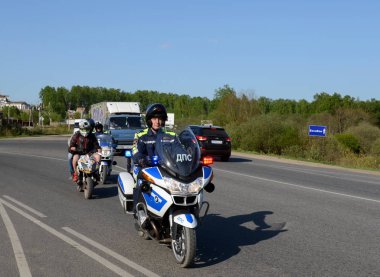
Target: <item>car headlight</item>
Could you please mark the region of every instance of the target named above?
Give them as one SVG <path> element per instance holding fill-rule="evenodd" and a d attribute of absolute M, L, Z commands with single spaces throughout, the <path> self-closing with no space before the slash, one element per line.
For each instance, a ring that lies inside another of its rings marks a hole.
<path fill-rule="evenodd" d="M 192 182 L 190 183 L 183 183 L 178 181 L 171 178 L 164 177 L 164 181 L 168 190 L 173 194 L 180 194 L 197 193 L 201 190 L 202 186 L 202 178 L 198 178 Z"/>

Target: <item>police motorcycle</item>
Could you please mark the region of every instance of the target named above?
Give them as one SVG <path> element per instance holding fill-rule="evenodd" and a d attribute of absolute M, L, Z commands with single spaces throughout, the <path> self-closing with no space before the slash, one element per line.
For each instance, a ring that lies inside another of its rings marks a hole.
<path fill-rule="evenodd" d="M 118 177 L 118 194 L 120 202 L 125 212 L 134 216 L 135 224 L 139 236 L 145 239 L 154 239 L 163 244 L 171 246 L 176 262 L 182 267 L 188 267 L 193 263 L 196 252 L 196 228 L 207 214 L 210 205 L 204 198 L 204 190 L 211 193 L 215 187 L 212 181 L 214 170 L 209 166 L 213 161 L 211 157 L 205 157 L 200 162 L 200 150 L 196 139 L 193 134 L 185 130 L 177 137 L 164 133 L 158 134 L 155 146 L 156 156 L 147 160 L 148 167 L 141 169 L 134 167 L 132 175 L 127 172 L 120 173 Z M 135 179 L 141 187 L 141 192 L 138 198 L 135 213 L 133 207 L 133 192 L 135 188 Z"/>
<path fill-rule="evenodd" d="M 118 163 L 117 162 L 113 160 L 115 149 L 114 150 L 115 143 L 111 135 L 107 134 L 100 134 L 96 136 L 99 144 L 102 150 L 100 164 L 99 169 L 100 183 L 105 184 L 108 176 L 110 176 L 112 169 L 112 165 L 116 165 Z"/>
<path fill-rule="evenodd" d="M 86 154 L 79 157 L 76 170 L 78 175 L 77 188 L 78 191 L 84 191 L 84 195 L 85 199 L 91 199 L 93 192 L 94 188 L 98 183 L 98 178 L 99 165 L 91 155 Z"/>

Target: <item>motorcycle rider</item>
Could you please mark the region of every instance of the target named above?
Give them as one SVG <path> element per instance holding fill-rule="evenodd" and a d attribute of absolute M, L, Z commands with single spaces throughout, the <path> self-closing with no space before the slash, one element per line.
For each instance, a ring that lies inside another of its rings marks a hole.
<path fill-rule="evenodd" d="M 139 168 L 139 172 L 136 179 L 139 179 L 139 175 L 141 172 L 141 168 L 148 166 L 149 158 L 146 157 L 151 157 L 155 156 L 155 144 L 158 133 L 164 132 L 170 134 L 174 136 L 177 135 L 173 132 L 168 132 L 164 129 L 165 125 L 165 122 L 168 118 L 167 114 L 166 109 L 163 105 L 159 103 L 155 103 L 148 106 L 145 117 L 146 123 L 148 127 L 140 132 L 135 134 L 134 145 L 132 149 L 133 159 L 134 164 Z M 134 210 L 138 199 L 141 189 L 139 182 L 137 182 L 133 197 L 134 197 Z"/>
<path fill-rule="evenodd" d="M 103 131 L 103 126 L 100 122 L 96 122 L 95 127 L 95 135 L 97 136 L 105 133 Z"/>
<path fill-rule="evenodd" d="M 76 169 L 77 163 L 80 155 L 90 154 L 98 164 L 100 161 L 100 157 L 99 153 L 101 153 L 101 149 L 95 135 L 92 132 L 95 125 L 94 121 L 91 119 L 88 120 L 84 120 L 79 123 L 79 131 L 74 134 L 70 140 L 69 149 L 68 149 L 71 154 L 73 154 L 72 161 L 72 165 L 75 170 Z M 77 183 L 78 179 L 78 176 L 74 169 L 74 172 L 72 175 L 72 180 Z"/>

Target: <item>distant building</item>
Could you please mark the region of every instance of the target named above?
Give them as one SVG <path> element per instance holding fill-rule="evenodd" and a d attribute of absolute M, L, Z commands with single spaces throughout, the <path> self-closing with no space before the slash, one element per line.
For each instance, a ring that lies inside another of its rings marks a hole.
<path fill-rule="evenodd" d="M 0 95 L 0 108 L 3 108 L 1 107 L 6 106 L 9 101 L 8 98 L 8 96 L 4 95 Z"/>
<path fill-rule="evenodd" d="M 24 102 L 18 101 L 20 102 L 11 102 L 7 103 L 6 107 L 7 106 L 12 107 L 12 106 L 18 108 L 20 110 L 27 110 L 31 109 L 31 106 L 25 102 Z"/>
<path fill-rule="evenodd" d="M 20 110 L 30 110 L 32 106 L 23 101 L 14 101 L 16 102 L 9 101 L 8 96 L 4 95 L 0 95 L 0 109 L 2 109 L 4 107 L 15 107 L 19 109 Z"/>

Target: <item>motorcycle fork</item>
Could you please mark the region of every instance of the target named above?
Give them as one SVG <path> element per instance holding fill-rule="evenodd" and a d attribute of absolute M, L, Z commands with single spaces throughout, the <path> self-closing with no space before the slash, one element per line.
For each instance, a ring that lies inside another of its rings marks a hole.
<path fill-rule="evenodd" d="M 173 211 L 174 210 L 170 209 L 169 216 L 170 232 L 171 238 L 175 240 L 177 231 L 177 223 L 174 222 L 173 217 Z"/>

